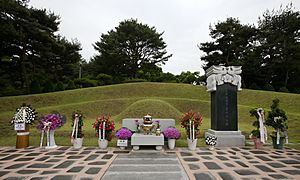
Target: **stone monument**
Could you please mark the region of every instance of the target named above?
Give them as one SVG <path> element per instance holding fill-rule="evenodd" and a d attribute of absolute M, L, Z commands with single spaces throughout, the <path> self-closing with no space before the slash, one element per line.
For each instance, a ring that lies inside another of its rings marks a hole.
<path fill-rule="evenodd" d="M 206 71 L 207 79 L 207 91 L 211 92 L 211 128 L 205 134 L 205 136 L 217 136 L 217 142 L 216 146 L 245 146 L 245 136 L 240 133 L 242 132 L 238 130 L 238 121 L 237 98 L 237 91 L 241 91 L 241 77 L 242 76 L 238 75 L 242 73 L 241 66 L 231 66 L 227 67 L 223 66 L 212 66 Z"/>

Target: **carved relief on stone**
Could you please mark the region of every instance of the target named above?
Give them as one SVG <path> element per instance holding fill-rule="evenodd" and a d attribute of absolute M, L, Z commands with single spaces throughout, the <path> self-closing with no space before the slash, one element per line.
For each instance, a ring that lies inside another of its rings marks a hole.
<path fill-rule="evenodd" d="M 216 87 L 225 83 L 229 83 L 236 86 L 240 92 L 241 88 L 241 77 L 242 76 L 238 75 L 242 73 L 241 66 L 227 66 L 229 67 L 221 66 L 214 66 L 214 65 L 210 67 L 210 68 L 206 70 L 207 80 L 207 91 L 216 91 Z"/>

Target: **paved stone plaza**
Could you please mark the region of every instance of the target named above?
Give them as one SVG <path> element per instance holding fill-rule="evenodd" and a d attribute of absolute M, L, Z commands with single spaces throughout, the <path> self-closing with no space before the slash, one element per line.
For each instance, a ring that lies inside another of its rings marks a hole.
<path fill-rule="evenodd" d="M 233 179 L 300 179 L 300 151 L 288 149 L 282 150 L 274 150 L 268 147 L 262 150 L 257 150 L 249 147 L 237 148 L 221 148 L 211 151 L 206 148 L 200 148 L 195 151 L 190 151 L 185 148 L 177 148 L 173 151 L 168 150 L 164 151 L 146 150 L 135 151 L 123 150 L 116 148 L 108 148 L 108 150 L 101 150 L 95 147 L 86 147 L 79 150 L 73 150 L 72 147 L 61 147 L 51 150 L 46 150 L 35 147 L 30 147 L 26 149 L 16 149 L 13 147 L 0 147 L 0 179 L 14 180 L 15 179 L 52 179 L 56 180 L 61 179 L 65 180 L 72 179 L 76 180 L 101 179 L 109 180 L 120 179 L 128 179 L 132 180 L 139 179 L 153 179 L 157 180 L 178 179 L 224 179 L 228 180 Z"/>

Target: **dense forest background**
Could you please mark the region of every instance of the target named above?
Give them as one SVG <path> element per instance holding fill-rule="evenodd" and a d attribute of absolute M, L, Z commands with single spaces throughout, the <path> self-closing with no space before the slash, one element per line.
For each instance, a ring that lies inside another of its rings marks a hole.
<path fill-rule="evenodd" d="M 168 72 L 163 72 L 161 67 L 173 56 L 166 51 L 167 46 L 162 37 L 163 33 L 157 32 L 155 28 L 140 22 L 136 19 L 128 19 L 120 22 L 118 26 L 99 37 L 93 44 L 96 54 L 92 59 L 83 59 L 80 53 L 81 45 L 76 39 L 69 40 L 59 34 L 60 17 L 45 9 L 38 9 L 28 6 L 28 1 L 20 0 L 1 0 L 0 5 L 0 87 L 0 96 L 41 93 L 88 87 L 130 82 L 140 82 L 145 81 L 204 84 L 206 77 L 198 72 L 182 72 L 179 76 Z M 230 17 L 209 27 L 212 41 L 208 42 L 199 42 L 198 46 L 201 54 L 201 60 L 205 62 L 202 68 L 206 69 L 212 65 L 243 65 L 242 81 L 244 88 L 286 92 L 300 93 L 300 13 L 290 4 L 277 10 L 267 11 L 258 19 L 257 25 L 242 24 L 237 18 Z"/>

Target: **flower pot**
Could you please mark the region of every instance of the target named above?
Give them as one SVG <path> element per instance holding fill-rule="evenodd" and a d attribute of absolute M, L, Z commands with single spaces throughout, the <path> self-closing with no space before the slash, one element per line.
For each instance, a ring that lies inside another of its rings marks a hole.
<path fill-rule="evenodd" d="M 55 142 L 54 134 L 55 130 L 50 130 L 49 133 L 49 146 L 44 147 L 47 149 L 52 149 L 57 147 L 57 146 Z"/>
<path fill-rule="evenodd" d="M 98 139 L 98 144 L 100 149 L 106 149 L 108 146 L 108 140 L 104 139 Z"/>
<path fill-rule="evenodd" d="M 209 145 L 209 150 L 215 150 L 215 146 L 213 145 Z"/>
<path fill-rule="evenodd" d="M 279 142 L 279 144 L 277 144 L 277 137 L 275 136 L 271 136 L 273 144 L 273 148 L 276 149 L 283 149 L 283 140 L 286 138 L 284 137 L 280 137 Z"/>
<path fill-rule="evenodd" d="M 17 132 L 16 143 L 16 147 L 17 149 L 22 148 L 27 148 L 29 145 L 29 125 L 27 124 L 25 124 L 25 130 L 18 130 Z"/>
<path fill-rule="evenodd" d="M 254 138 L 253 140 L 255 148 L 257 149 L 261 149 L 263 145 L 263 144 L 260 139 L 261 138 Z"/>
<path fill-rule="evenodd" d="M 82 146 L 83 142 L 83 138 L 77 138 L 73 139 L 73 148 L 76 149 L 80 149 Z"/>
<path fill-rule="evenodd" d="M 168 139 L 168 148 L 170 149 L 174 149 L 175 147 L 175 145 L 176 139 Z"/>
<path fill-rule="evenodd" d="M 197 139 L 192 140 L 188 138 L 187 139 L 188 145 L 188 149 L 191 150 L 196 150 L 197 143 Z"/>

